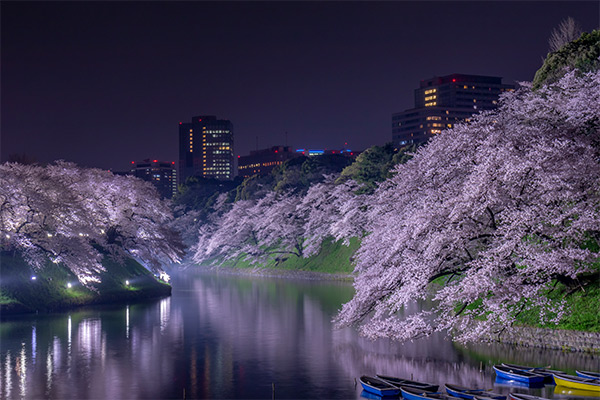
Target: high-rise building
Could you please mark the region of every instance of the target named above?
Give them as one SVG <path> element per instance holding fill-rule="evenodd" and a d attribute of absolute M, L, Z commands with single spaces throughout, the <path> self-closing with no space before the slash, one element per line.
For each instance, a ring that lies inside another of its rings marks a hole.
<path fill-rule="evenodd" d="M 228 120 L 221 120 L 213 116 L 197 116 L 192 118 L 192 123 L 179 123 L 179 172 L 180 182 L 184 182 L 188 177 L 193 176 L 223 180 L 234 179 L 233 134 L 233 124 Z"/>
<path fill-rule="evenodd" d="M 130 174 L 150 182 L 155 185 L 162 197 L 167 198 L 172 198 L 177 192 L 177 174 L 175 164 L 175 162 L 168 162 L 156 160 L 147 159 L 137 162 L 131 161 L 131 167 Z"/>
<path fill-rule="evenodd" d="M 421 143 L 426 141 L 432 136 L 439 133 L 444 129 L 453 127 L 456 123 L 467 120 L 474 114 L 482 110 L 488 110 L 496 107 L 501 93 L 514 90 L 514 85 L 502 84 L 502 78 L 498 77 L 458 74 L 454 74 L 446 76 L 431 78 L 420 82 L 420 87 L 414 92 L 414 108 L 392 114 L 392 139 L 394 144 L 399 146 L 411 143 Z"/>

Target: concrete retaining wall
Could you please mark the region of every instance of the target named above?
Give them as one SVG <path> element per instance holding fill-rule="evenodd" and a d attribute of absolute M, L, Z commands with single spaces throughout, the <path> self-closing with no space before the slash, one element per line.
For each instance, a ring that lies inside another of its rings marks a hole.
<path fill-rule="evenodd" d="M 534 347 L 554 349 L 569 351 L 576 351 L 600 354 L 600 333 L 563 330 L 555 330 L 542 328 L 520 327 L 514 327 L 509 331 L 503 332 L 500 336 L 495 338 L 493 341 L 528 347 Z"/>

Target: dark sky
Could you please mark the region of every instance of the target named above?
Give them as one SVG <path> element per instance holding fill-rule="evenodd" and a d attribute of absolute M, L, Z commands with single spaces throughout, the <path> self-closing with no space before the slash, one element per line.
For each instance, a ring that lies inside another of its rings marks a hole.
<path fill-rule="evenodd" d="M 42 162 L 63 158 L 83 165 L 124 170 L 132 160 L 151 158 L 173 161 L 177 159 L 178 123 L 197 115 L 213 115 L 233 121 L 235 134 L 235 155 L 245 155 L 257 145 L 261 148 L 284 143 L 286 130 L 291 147 L 340 149 L 346 141 L 352 150 L 391 141 L 391 113 L 412 107 L 413 92 L 421 79 L 454 73 L 466 73 L 502 76 L 506 84 L 531 79 L 547 53 L 550 31 L 570 15 L 587 31 L 600 26 L 600 0 L 584 2 L 563 1 L 539 2 L 219 2 L 1 2 L 1 152 L 3 162 L 9 154 L 24 153 Z"/>

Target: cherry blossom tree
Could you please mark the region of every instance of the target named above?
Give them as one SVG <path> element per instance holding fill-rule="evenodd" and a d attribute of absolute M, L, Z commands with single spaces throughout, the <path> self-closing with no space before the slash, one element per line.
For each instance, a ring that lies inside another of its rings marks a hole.
<path fill-rule="evenodd" d="M 200 227 L 199 238 L 195 250 L 194 261 L 201 264 L 215 257 L 230 259 L 243 256 L 255 263 L 263 263 L 270 259 L 294 255 L 298 257 L 308 257 L 318 252 L 323 241 L 329 237 L 339 240 L 362 235 L 363 231 L 361 215 L 365 213 L 364 200 L 365 196 L 353 193 L 361 187 L 352 180 L 336 185 L 337 175 L 328 175 L 323 182 L 312 185 L 305 195 L 289 191 L 280 193 L 273 191 L 268 192 L 259 200 L 240 200 L 234 203 L 232 209 Z"/>
<path fill-rule="evenodd" d="M 87 285 L 99 280 L 98 274 L 104 270 L 101 261 L 105 253 L 117 259 L 134 257 L 152 271 L 168 278 L 161 265 L 178 261 L 182 254 L 182 247 L 176 234 L 167 226 L 172 218 L 171 213 L 166 203 L 160 199 L 155 189 L 151 184 L 130 176 L 116 176 L 107 171 L 81 168 L 71 163 L 58 162 L 45 167 L 8 163 L 0 166 L 0 233 L 3 239 L 2 249 L 15 249 L 21 251 L 33 266 L 39 268 L 49 259 L 56 263 L 63 263 L 75 273 L 81 282 Z"/>
<path fill-rule="evenodd" d="M 536 308 L 542 321 L 558 322 L 565 311 L 564 304 L 549 303 L 545 295 L 557 281 L 584 286 L 586 277 L 594 277 L 594 264 L 599 258 L 597 247 L 584 244 L 600 240 L 600 163 L 600 72 L 584 74 L 571 72 L 554 84 L 534 91 L 526 84 L 516 92 L 504 95 L 498 110 L 479 114 L 470 123 L 459 125 L 435 137 L 408 162 L 395 167 L 395 176 L 383 183 L 369 200 L 367 234 L 356 256 L 355 297 L 341 309 L 336 319 L 338 326 L 356 325 L 369 338 L 389 337 L 399 340 L 408 340 L 439 331 L 450 331 L 456 340 L 464 342 L 487 337 L 511 326 L 521 312 Z M 433 298 L 434 310 L 422 310 L 403 319 L 398 315 L 409 303 L 426 298 Z"/>

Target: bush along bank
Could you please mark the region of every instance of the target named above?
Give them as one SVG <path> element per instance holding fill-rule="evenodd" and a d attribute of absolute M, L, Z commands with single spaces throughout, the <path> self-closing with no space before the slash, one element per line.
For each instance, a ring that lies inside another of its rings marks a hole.
<path fill-rule="evenodd" d="M 102 264 L 106 270 L 100 274 L 101 282 L 92 290 L 80 284 L 74 274 L 65 266 L 49 262 L 42 268 L 36 271 L 17 253 L 2 252 L 0 256 L 0 315 L 4 316 L 13 314 L 39 312 L 51 312 L 85 305 L 114 303 L 140 300 L 171 295 L 171 286 L 157 279 L 145 268 L 133 259 L 127 259 L 122 264 L 105 257 Z"/>

